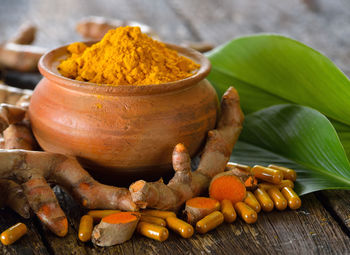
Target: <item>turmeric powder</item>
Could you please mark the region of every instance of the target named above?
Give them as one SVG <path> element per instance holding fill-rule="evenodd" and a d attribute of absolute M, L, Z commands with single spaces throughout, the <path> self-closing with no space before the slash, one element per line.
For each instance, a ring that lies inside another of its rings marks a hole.
<path fill-rule="evenodd" d="M 165 83 L 174 81 L 186 78 L 192 75 L 200 66 L 187 58 L 179 55 L 175 50 L 170 49 L 163 43 L 154 40 L 145 34 L 142 33 L 139 27 L 133 27 L 127 26 L 117 28 L 108 32 L 101 41 L 89 47 L 82 43 L 74 43 L 68 46 L 67 50 L 72 55 L 67 59 L 62 61 L 58 67 L 59 71 L 63 76 L 81 81 L 86 81 L 99 84 L 120 85 L 145 85 Z"/>

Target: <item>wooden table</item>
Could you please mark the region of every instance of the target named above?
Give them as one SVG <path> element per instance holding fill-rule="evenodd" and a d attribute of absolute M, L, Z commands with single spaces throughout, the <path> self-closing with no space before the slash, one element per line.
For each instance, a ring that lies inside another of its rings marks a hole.
<path fill-rule="evenodd" d="M 100 1 L 68 0 L 52 1 L 2 0 L 0 4 L 0 29 L 1 39 L 8 38 L 22 22 L 29 19 L 39 26 L 38 38 L 35 44 L 51 48 L 82 39 L 74 31 L 75 22 L 86 15 L 100 15 L 122 19 L 135 20 L 149 24 L 158 32 L 165 41 L 180 43 L 184 41 L 207 41 L 218 44 L 240 35 L 261 32 L 276 32 L 286 34 L 310 45 L 323 52 L 334 60 L 346 74 L 350 75 L 350 2 L 346 0 L 306 0 L 302 1 L 258 0 L 211 1 L 205 0 L 188 1 L 184 0 L 156 1 L 136 0 Z M 63 238 L 58 238 L 51 233 L 35 218 L 24 220 L 7 208 L 0 211 L 0 231 L 20 221 L 25 222 L 30 229 L 28 234 L 16 243 L 7 247 L 0 244 L 0 254 L 235 254 L 350 254 L 350 191 L 324 191 L 311 194 L 302 197 L 303 204 L 300 210 L 268 213 L 260 213 L 257 224 L 248 225 L 239 220 L 232 224 L 225 224 L 205 235 L 197 235 L 187 240 L 172 234 L 167 242 L 161 243 L 136 235 L 129 241 L 124 244 L 106 248 L 95 247 L 90 243 L 84 244 L 77 240 L 77 231 L 80 217 L 84 210 L 65 193 L 55 186 L 55 191 L 61 205 L 69 219 L 69 234 Z M 32 87 L 41 77 L 36 74 L 25 75 L 13 72 L 3 74 L 9 84 L 24 87 Z"/>

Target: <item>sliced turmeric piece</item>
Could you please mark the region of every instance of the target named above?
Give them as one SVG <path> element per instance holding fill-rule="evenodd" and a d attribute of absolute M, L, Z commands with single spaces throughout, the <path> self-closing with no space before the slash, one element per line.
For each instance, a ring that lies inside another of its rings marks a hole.
<path fill-rule="evenodd" d="M 119 212 L 121 213 L 116 213 L 103 218 L 99 224 L 94 228 L 92 235 L 92 242 L 99 246 L 110 246 L 123 243 L 129 240 L 132 236 L 137 226 L 138 222 L 140 218 L 140 214 L 136 212 Z"/>
<path fill-rule="evenodd" d="M 186 201 L 185 214 L 186 212 L 188 224 L 189 223 L 194 224 L 206 216 L 215 211 L 220 210 L 220 203 L 216 200 L 211 198 L 203 197 L 196 197 Z"/>
<path fill-rule="evenodd" d="M 230 200 L 234 204 L 243 201 L 246 196 L 246 188 L 243 182 L 235 174 L 230 171 L 224 172 L 217 175 L 213 178 L 210 184 L 209 189 L 209 196 L 220 201 L 224 199 Z"/>

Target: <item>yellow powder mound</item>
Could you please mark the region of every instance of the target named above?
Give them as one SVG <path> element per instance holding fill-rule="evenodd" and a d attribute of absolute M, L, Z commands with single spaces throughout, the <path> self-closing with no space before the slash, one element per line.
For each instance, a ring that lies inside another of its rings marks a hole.
<path fill-rule="evenodd" d="M 199 66 L 191 60 L 182 56 L 179 56 L 177 52 L 166 47 L 166 45 L 149 37 L 141 32 L 140 27 L 121 27 L 109 31 L 100 42 L 88 47 L 83 43 L 74 43 L 68 46 L 67 50 L 72 55 L 67 59 L 62 61 L 58 67 L 59 72 L 66 77 L 82 81 L 94 82 L 99 84 L 122 85 L 144 85 L 165 83 L 182 79 L 191 76 Z"/>

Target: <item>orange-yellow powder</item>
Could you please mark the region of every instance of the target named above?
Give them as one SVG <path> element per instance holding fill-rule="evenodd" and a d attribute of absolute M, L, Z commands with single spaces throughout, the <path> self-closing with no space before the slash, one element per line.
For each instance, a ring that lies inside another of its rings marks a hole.
<path fill-rule="evenodd" d="M 165 83 L 182 79 L 191 76 L 200 66 L 187 58 L 179 55 L 176 51 L 167 48 L 165 44 L 155 40 L 142 33 L 139 27 L 128 27 L 120 27 L 109 31 L 100 42 L 88 47 L 83 43 L 74 43 L 68 46 L 67 50 L 71 54 L 69 58 L 61 62 L 58 69 L 61 74 L 66 77 L 82 81 L 94 82 L 99 84 L 122 85 L 144 85 Z"/>

